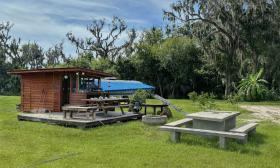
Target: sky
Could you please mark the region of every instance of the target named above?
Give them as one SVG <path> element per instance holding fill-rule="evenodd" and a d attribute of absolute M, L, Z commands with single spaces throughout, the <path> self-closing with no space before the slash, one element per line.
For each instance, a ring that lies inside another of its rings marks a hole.
<path fill-rule="evenodd" d="M 69 55 L 75 56 L 75 49 L 71 43 L 67 40 L 66 35 L 69 32 L 73 32 L 76 36 L 81 37 L 90 36 L 86 30 L 86 26 L 90 24 L 93 18 L 98 19 L 104 18 L 109 20 L 114 16 L 120 17 L 126 20 L 128 27 L 137 29 L 139 32 L 153 26 L 163 26 L 164 23 L 163 18 L 163 9 L 169 9 L 169 7 L 172 2 L 177 2 L 174 0 L 0 0 L 0 22 L 4 22 L 9 21 L 14 24 L 14 26 L 11 33 L 13 37 L 21 38 L 22 43 L 31 42 L 36 42 L 46 50 L 47 49 L 62 41 L 64 42 L 65 53 Z"/>

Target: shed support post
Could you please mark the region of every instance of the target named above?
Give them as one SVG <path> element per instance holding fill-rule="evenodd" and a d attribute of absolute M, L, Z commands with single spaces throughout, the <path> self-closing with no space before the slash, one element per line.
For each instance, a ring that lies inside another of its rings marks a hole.
<path fill-rule="evenodd" d="M 102 79 L 98 78 L 98 96 L 101 96 L 101 80 Z"/>

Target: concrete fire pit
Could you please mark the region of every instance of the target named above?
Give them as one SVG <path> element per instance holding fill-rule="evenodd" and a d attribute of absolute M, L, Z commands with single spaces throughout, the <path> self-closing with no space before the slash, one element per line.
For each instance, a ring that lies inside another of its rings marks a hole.
<path fill-rule="evenodd" d="M 142 122 L 146 124 L 153 125 L 162 125 L 166 123 L 167 121 L 167 116 L 163 115 L 162 116 L 160 115 L 146 115 L 142 116 Z"/>

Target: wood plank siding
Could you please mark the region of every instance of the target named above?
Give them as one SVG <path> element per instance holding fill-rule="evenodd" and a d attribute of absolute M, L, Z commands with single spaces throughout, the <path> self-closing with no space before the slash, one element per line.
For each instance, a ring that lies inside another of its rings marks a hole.
<path fill-rule="evenodd" d="M 25 112 L 27 112 L 31 111 L 35 109 L 45 109 L 49 110 L 53 112 L 60 111 L 61 107 L 61 75 L 55 75 L 52 73 L 41 73 L 37 74 L 26 74 L 22 75 L 22 86 L 21 93 L 22 97 L 21 102 L 21 110 Z"/>
<path fill-rule="evenodd" d="M 81 101 L 81 99 L 85 99 L 87 98 L 87 94 L 85 93 L 70 93 L 70 101 L 69 101 L 71 105 L 85 105 L 86 103 L 85 101 Z"/>
<path fill-rule="evenodd" d="M 81 68 L 46 68 L 44 69 L 18 70 L 9 71 L 8 74 L 21 76 L 21 111 L 25 112 L 29 112 L 36 111 L 41 109 L 45 109 L 54 112 L 61 112 L 61 106 L 65 104 L 81 105 L 87 103 L 80 100 L 82 99 L 86 99 L 88 94 L 83 91 L 79 91 L 79 78 L 76 77 L 82 75 L 81 76 L 99 79 L 103 77 L 112 77 L 112 75 L 104 72 L 89 69 Z M 70 87 L 67 79 L 67 77 L 70 78 Z"/>

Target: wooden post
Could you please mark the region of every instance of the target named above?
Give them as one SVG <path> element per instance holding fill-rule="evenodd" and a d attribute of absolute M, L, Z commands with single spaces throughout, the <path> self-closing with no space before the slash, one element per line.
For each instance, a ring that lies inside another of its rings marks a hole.
<path fill-rule="evenodd" d="M 172 132 L 171 133 L 171 141 L 176 143 L 179 142 L 180 142 L 181 133 L 180 132 L 176 132 L 174 131 Z"/>
<path fill-rule="evenodd" d="M 79 91 L 79 75 L 75 74 L 76 76 L 76 93 L 75 91 L 76 95 Z"/>
<path fill-rule="evenodd" d="M 101 80 L 102 79 L 98 78 L 98 96 L 102 95 L 101 94 Z"/>
<path fill-rule="evenodd" d="M 123 116 L 125 114 L 122 106 L 120 106 L 120 110 L 121 110 Z"/>
<path fill-rule="evenodd" d="M 147 115 L 147 106 L 145 106 L 145 115 Z"/>

